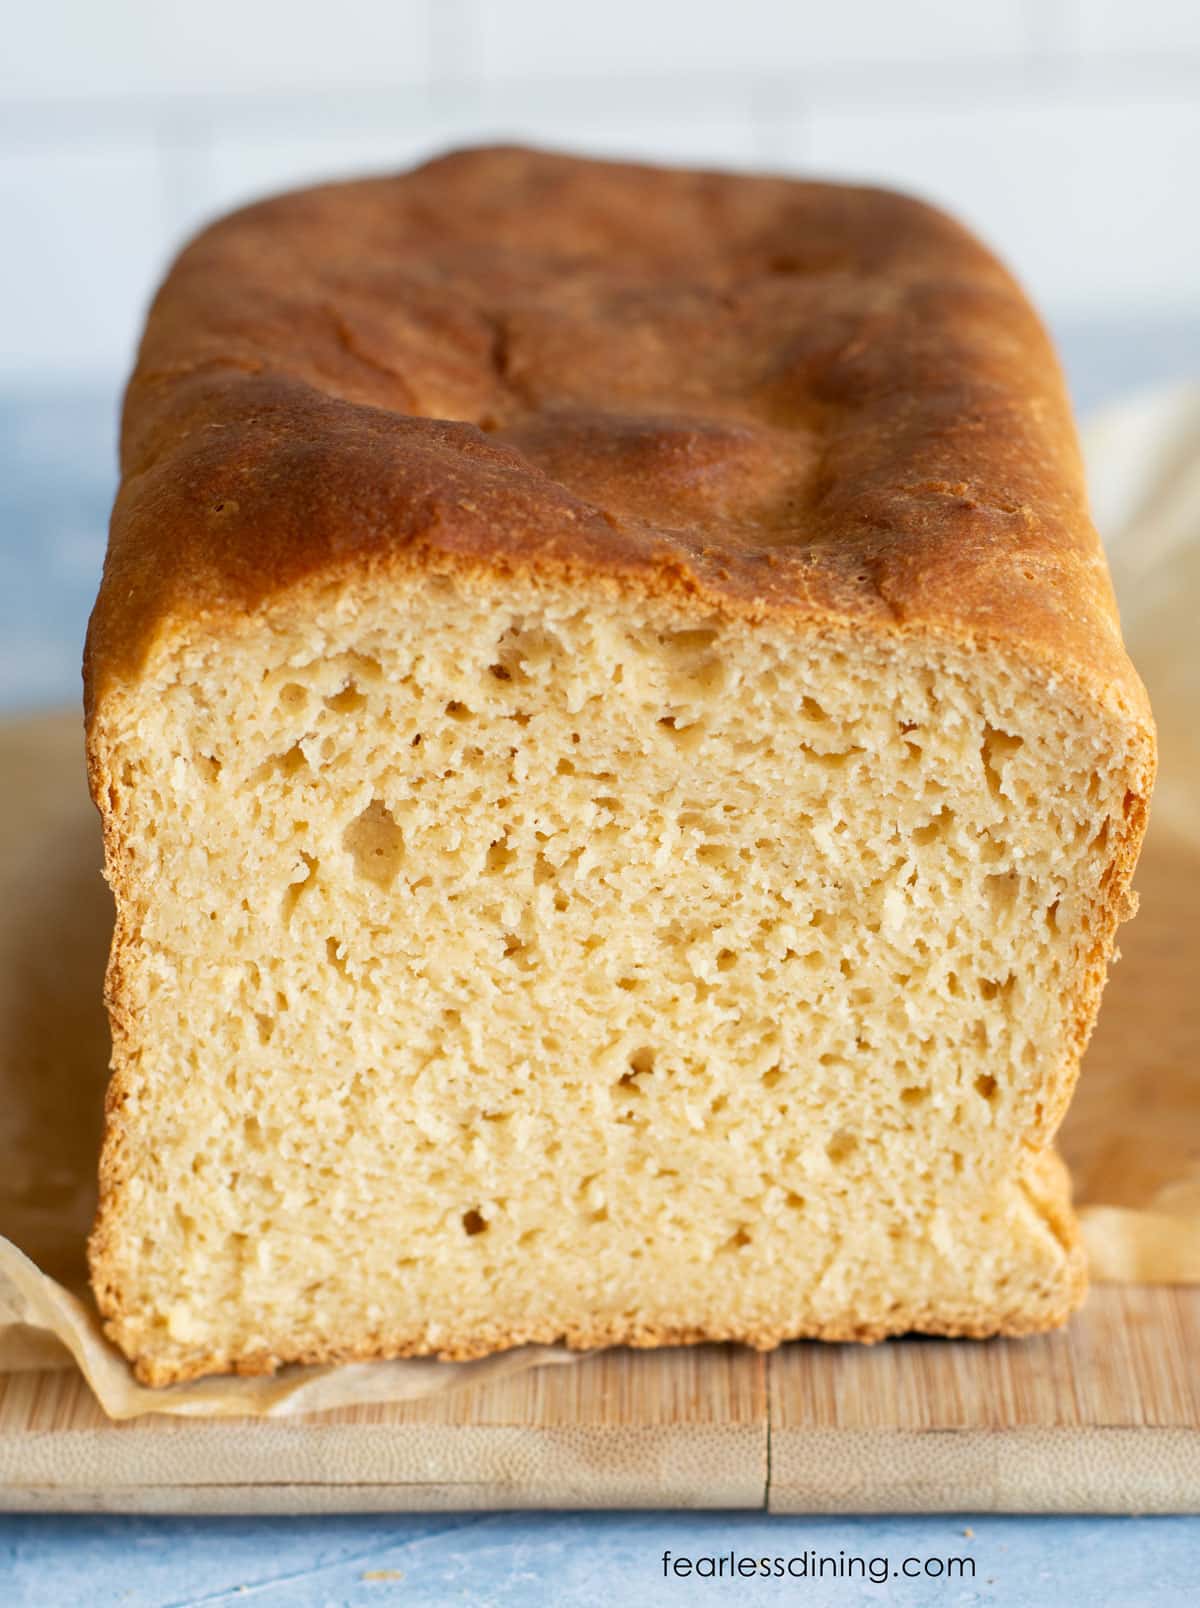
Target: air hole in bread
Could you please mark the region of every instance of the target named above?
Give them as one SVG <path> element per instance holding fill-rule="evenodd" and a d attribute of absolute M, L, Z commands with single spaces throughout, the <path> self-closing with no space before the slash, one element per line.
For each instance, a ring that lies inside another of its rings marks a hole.
<path fill-rule="evenodd" d="M 676 654 L 689 658 L 705 652 L 713 646 L 719 636 L 717 630 L 708 628 L 689 629 L 661 633 L 659 639 L 663 646 Z"/>
<path fill-rule="evenodd" d="M 284 892 L 282 903 L 282 912 L 285 924 L 290 923 L 302 896 L 314 886 L 319 860 L 303 851 L 299 855 L 300 863 Z"/>
<path fill-rule="evenodd" d="M 516 850 L 510 846 L 508 838 L 504 836 L 493 841 L 488 848 L 485 858 L 484 868 L 487 875 L 500 875 L 510 867 L 516 858 Z"/>
<path fill-rule="evenodd" d="M 325 706 L 335 714 L 349 714 L 357 712 L 365 708 L 368 700 L 355 683 L 351 681 L 337 693 L 325 699 Z"/>
<path fill-rule="evenodd" d="M 262 762 L 251 775 L 250 780 L 253 785 L 275 776 L 286 778 L 293 778 L 310 769 L 309 762 L 300 743 L 296 742 L 283 752 L 271 756 Z"/>
<path fill-rule="evenodd" d="M 913 842 L 920 846 L 926 846 L 946 837 L 951 833 L 955 823 L 955 813 L 949 808 L 943 805 L 937 813 L 925 826 L 915 829 L 912 834 Z"/>
<path fill-rule="evenodd" d="M 984 728 L 980 751 L 982 763 L 989 791 L 996 797 L 1000 796 L 1004 783 L 1005 768 L 1008 762 L 1022 747 L 1023 739 L 999 729 L 987 723 Z"/>
<path fill-rule="evenodd" d="M 858 1147 L 858 1137 L 844 1129 L 840 1129 L 835 1132 L 826 1145 L 826 1154 L 830 1162 L 835 1165 L 840 1165 L 850 1158 Z"/>
<path fill-rule="evenodd" d="M 346 829 L 343 835 L 343 846 L 351 856 L 357 876 L 382 889 L 387 889 L 392 885 L 405 860 L 405 844 L 403 832 L 385 803 L 380 798 L 374 798 Z"/>
<path fill-rule="evenodd" d="M 990 1002 L 1011 992 L 1015 984 L 1015 976 L 1011 973 L 1001 980 L 986 978 L 980 978 L 978 982 L 979 993 L 983 999 Z"/>
<path fill-rule="evenodd" d="M 659 718 L 658 727 L 672 742 L 677 750 L 683 753 L 690 753 L 696 750 L 705 736 L 705 723 L 699 719 L 689 720 L 674 713 Z"/>
<path fill-rule="evenodd" d="M 1012 913 L 1020 888 L 1020 876 L 1014 872 L 988 875 L 984 880 L 984 892 L 993 914 L 998 920 Z"/>

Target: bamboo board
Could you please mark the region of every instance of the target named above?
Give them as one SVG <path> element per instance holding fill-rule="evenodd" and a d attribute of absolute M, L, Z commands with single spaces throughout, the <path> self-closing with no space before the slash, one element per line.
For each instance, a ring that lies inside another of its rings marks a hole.
<path fill-rule="evenodd" d="M 111 1424 L 73 1370 L 0 1375 L 0 1506 L 12 1510 L 275 1513 L 537 1507 L 764 1507 L 781 1512 L 1037 1511 L 1200 1512 L 1200 1288 L 1100 1286 L 1067 1330 L 1030 1340 L 981 1343 L 905 1340 L 870 1348 L 795 1344 L 767 1356 L 727 1347 L 608 1353 L 415 1402 L 278 1420 L 207 1421 L 156 1417 Z M 99 991 L 110 909 L 99 876 L 95 818 L 81 786 L 78 717 L 47 717 L 0 729 L 6 833 L 5 909 L 26 911 L 18 932 L 0 908 L 0 1016 L 23 1081 L 0 1101 L 0 1152 L 12 1158 L 54 1151 L 57 1240 L 28 1208 L 31 1182 L 10 1166 L 0 1180 L 0 1231 L 18 1240 L 37 1229 L 41 1266 L 70 1282 L 90 1208 L 106 1047 Z M 1147 868 L 1145 915 L 1130 931 L 1093 1050 L 1093 1087 L 1107 1106 L 1106 1060 L 1146 1045 L 1146 1022 L 1155 1021 L 1154 1054 L 1143 1061 L 1147 1095 L 1167 1089 L 1170 1068 L 1193 1064 L 1198 1054 L 1194 897 L 1200 879 L 1174 864 Z M 1169 1125 L 1186 1147 L 1196 1137 L 1180 1104 Z M 1170 932 L 1147 919 L 1155 909 L 1172 913 Z"/>
<path fill-rule="evenodd" d="M 728 1347 L 604 1353 L 570 1366 L 533 1371 L 420 1403 L 355 1408 L 290 1420 L 141 1419 L 117 1426 L 107 1421 L 74 1371 L 14 1374 L 0 1380 L 0 1505 L 11 1510 L 272 1513 L 548 1507 L 766 1508 L 778 1512 L 1074 1511 L 1167 1512 L 1200 1510 L 1200 1290 L 1107 1287 L 1095 1290 L 1084 1313 L 1064 1332 L 1030 1341 L 978 1343 L 910 1340 L 869 1348 L 796 1344 L 766 1356 Z"/>

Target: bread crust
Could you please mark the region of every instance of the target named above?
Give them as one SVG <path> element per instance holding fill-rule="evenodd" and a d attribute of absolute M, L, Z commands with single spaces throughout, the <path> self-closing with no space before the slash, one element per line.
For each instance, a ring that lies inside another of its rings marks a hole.
<path fill-rule="evenodd" d="M 1061 1326 L 1081 1304 L 1087 1287 L 1082 1252 L 1073 1259 L 1068 1288 L 1052 1306 L 1029 1313 L 1015 1312 L 1002 1318 L 988 1312 L 966 1309 L 949 1316 L 944 1303 L 899 1309 L 884 1322 L 840 1323 L 752 1331 L 737 1325 L 708 1329 L 682 1323 L 672 1326 L 606 1324 L 562 1330 L 554 1326 L 530 1326 L 519 1331 L 498 1328 L 437 1345 L 404 1336 L 388 1337 L 371 1344 L 298 1349 L 282 1338 L 278 1348 L 234 1356 L 205 1354 L 180 1363 L 146 1355 L 135 1359 L 134 1372 L 140 1383 L 158 1388 L 220 1373 L 249 1377 L 273 1374 L 282 1366 L 322 1366 L 431 1357 L 439 1361 L 468 1362 L 526 1345 L 564 1345 L 568 1350 L 582 1352 L 618 1346 L 642 1349 L 701 1344 L 740 1343 L 765 1353 L 791 1340 L 870 1344 L 910 1333 L 950 1339 L 1020 1338 Z"/>
<path fill-rule="evenodd" d="M 1090 519 L 1074 426 L 1058 363 L 1038 319 L 1010 273 L 960 225 L 922 202 L 877 189 L 595 162 L 519 148 L 456 152 L 403 175 L 301 191 L 252 206 L 213 225 L 183 250 L 155 299 L 124 406 L 119 493 L 84 665 L 88 711 L 173 635 L 228 626 L 300 586 L 398 567 L 580 577 L 741 617 L 848 622 L 882 632 L 934 629 L 1013 643 L 1149 727 L 1148 700 L 1123 647 L 1106 563 Z"/>
<path fill-rule="evenodd" d="M 688 613 L 802 630 L 848 626 L 885 639 L 923 636 L 1015 654 L 1069 698 L 1084 698 L 1129 730 L 1133 748 L 1125 811 L 1074 994 L 1075 1042 L 1033 1145 L 1047 1145 L 1062 1118 L 1094 1017 L 1145 826 L 1154 769 L 1153 728 L 1145 692 L 1125 653 L 1104 557 L 1088 513 L 1076 435 L 1058 364 L 1038 319 L 1010 274 L 960 226 L 924 204 L 879 190 L 589 162 L 527 150 L 458 152 L 403 176 L 309 190 L 262 203 L 215 224 L 183 251 L 155 300 L 124 408 L 121 484 L 84 662 L 90 774 L 119 912 L 106 987 L 115 1045 L 99 1217 L 90 1252 L 98 1302 L 118 1340 L 126 1313 L 110 1276 L 107 1218 L 128 1181 L 123 1134 L 124 1064 L 136 1051 L 122 976 L 138 892 L 121 856 L 118 789 L 104 742 L 107 705 L 183 643 L 238 632 L 248 619 L 313 607 L 344 588 L 447 573 L 488 586 L 512 574 L 676 603 Z M 526 1342 L 653 1345 L 732 1339 L 767 1348 L 796 1335 L 870 1340 L 909 1329 L 964 1335 L 1023 1332 L 1062 1321 L 1083 1296 L 1083 1262 L 1063 1183 L 1048 1192 L 1067 1267 L 1057 1299 L 1029 1314 L 914 1309 L 856 1326 L 707 1333 L 687 1326 L 472 1335 L 434 1347 L 400 1334 L 363 1349 L 190 1359 L 139 1359 L 138 1376 L 157 1385 L 213 1371 L 428 1353 L 459 1359 Z"/>

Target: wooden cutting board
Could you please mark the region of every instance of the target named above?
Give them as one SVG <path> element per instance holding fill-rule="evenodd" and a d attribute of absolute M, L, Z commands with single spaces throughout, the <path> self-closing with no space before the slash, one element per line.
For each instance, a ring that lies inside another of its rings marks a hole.
<path fill-rule="evenodd" d="M 1200 1512 L 1200 1288 L 1099 1287 L 1067 1330 L 1030 1340 L 975 1343 L 911 1339 L 869 1348 L 796 1343 L 764 1357 L 732 1346 L 606 1354 L 484 1383 L 419 1403 L 369 1406 L 283 1420 L 142 1419 L 115 1425 L 106 1418 L 72 1369 L 0 1375 L 0 1506 L 10 1509 L 236 1513 L 540 1507 L 764 1507 L 781 1512 L 1031 1511 Z M 106 1047 L 99 992 L 108 922 L 94 818 L 83 791 L 78 718 L 50 717 L 0 727 L 0 1047 L 8 1059 L 0 1111 L 0 1152 L 10 1159 L 0 1180 L 0 1234 L 38 1236 L 38 1261 L 55 1277 L 71 1279 L 89 1209 Z M 1174 976 L 1190 1002 L 1173 1020 L 1195 1024 L 1194 969 L 1165 966 L 1164 945 L 1178 957 L 1181 937 L 1156 930 L 1149 896 L 1115 976 L 1095 1052 L 1134 1041 L 1119 1026 L 1176 1009 L 1168 1000 L 1147 998 L 1148 979 Z M 57 1147 L 52 1193 L 60 1237 L 47 1232 L 19 1158 L 44 1154 L 51 1134 Z M 8 911 L 26 912 L 18 931 Z"/>
<path fill-rule="evenodd" d="M 539 1507 L 767 1508 L 777 1512 L 1043 1511 L 1048 1512 L 1175 1512 L 1200 1510 L 1200 1291 L 1109 1287 L 1095 1290 L 1084 1313 L 1065 1332 L 1024 1342 L 954 1343 L 914 1340 L 868 1348 L 795 1344 L 767 1357 L 723 1346 L 650 1353 L 611 1352 L 417 1403 L 347 1409 L 301 1419 L 214 1421 L 157 1418 L 112 1425 L 73 1371 L 14 1374 L 0 1381 L 0 1504 L 10 1509 L 215 1513 L 278 1513 Z"/>

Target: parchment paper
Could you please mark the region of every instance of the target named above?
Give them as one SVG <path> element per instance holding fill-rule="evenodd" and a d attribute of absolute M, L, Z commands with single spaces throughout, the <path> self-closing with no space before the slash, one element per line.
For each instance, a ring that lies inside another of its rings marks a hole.
<path fill-rule="evenodd" d="M 563 1348 L 530 1348 L 463 1365 L 418 1360 L 284 1370 L 275 1378 L 209 1380 L 154 1391 L 137 1385 L 125 1360 L 103 1339 L 85 1282 L 84 1244 L 93 1211 L 108 1044 L 100 993 L 111 920 L 110 899 L 99 874 L 99 829 L 83 783 L 81 719 L 66 714 L 11 722 L 0 728 L 0 1349 L 0 1370 L 79 1366 L 108 1415 L 277 1416 L 362 1403 L 410 1400 L 526 1368 L 576 1360 Z M 1072 1171 L 1094 1279 L 1143 1282 L 1200 1282 L 1200 742 L 1194 718 L 1200 683 L 1200 389 L 1139 399 L 1096 420 L 1086 438 L 1098 525 L 1107 538 L 1130 650 L 1148 682 L 1161 732 L 1161 773 L 1151 829 L 1137 880 L 1142 912 L 1122 933 L 1123 958 L 1115 970 L 1061 1143 Z"/>
<path fill-rule="evenodd" d="M 1135 921 L 1120 931 L 1120 961 L 1105 992 L 1098 1024 L 1060 1141 L 1072 1173 L 1093 1279 L 1112 1282 L 1200 1284 L 1200 389 L 1189 385 L 1135 399 L 1096 418 L 1084 435 L 1095 518 L 1105 539 L 1121 609 L 1125 640 L 1150 692 L 1159 731 L 1159 772 L 1147 841 L 1135 880 L 1142 906 Z"/>

